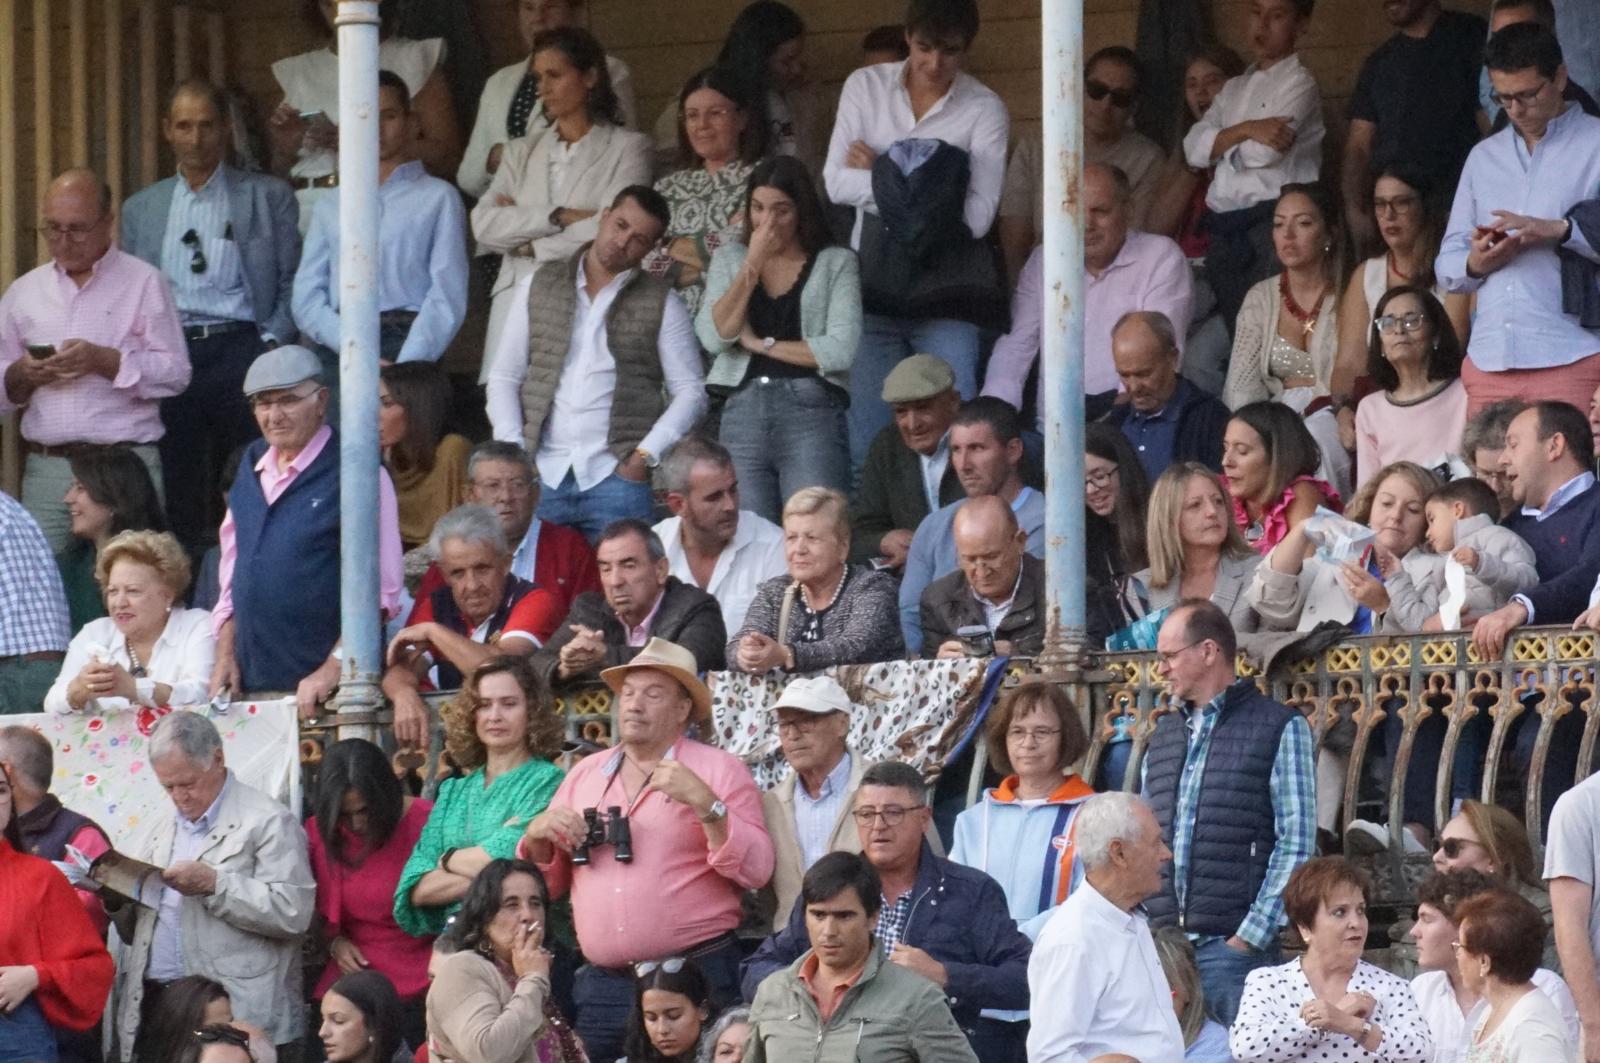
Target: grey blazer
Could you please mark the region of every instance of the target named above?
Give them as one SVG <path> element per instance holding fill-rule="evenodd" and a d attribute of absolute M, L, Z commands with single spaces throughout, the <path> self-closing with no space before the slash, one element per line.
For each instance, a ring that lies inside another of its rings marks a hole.
<path fill-rule="evenodd" d="M 281 343 L 291 343 L 297 336 L 290 309 L 293 281 L 300 255 L 299 208 L 290 185 L 278 178 L 241 170 L 225 165 L 228 185 L 232 229 L 237 241 L 255 321 Z M 162 248 L 178 176 L 172 176 L 135 193 L 123 205 L 120 234 L 122 249 L 161 270 Z"/>
<path fill-rule="evenodd" d="M 1210 600 L 1226 614 L 1238 633 L 1249 633 L 1257 631 L 1261 621 L 1247 593 L 1252 577 L 1262 560 L 1262 556 L 1252 551 L 1250 555 L 1242 558 L 1223 556 L 1220 562 L 1215 586 Z M 1151 586 L 1151 570 L 1147 567 L 1133 577 L 1148 591 L 1148 606 L 1151 612 L 1176 605 L 1178 600 L 1179 582 L 1175 581 L 1164 587 Z"/>

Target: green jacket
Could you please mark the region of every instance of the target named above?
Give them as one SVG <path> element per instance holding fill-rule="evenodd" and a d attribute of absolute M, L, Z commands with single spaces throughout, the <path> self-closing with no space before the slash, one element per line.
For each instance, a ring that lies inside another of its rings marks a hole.
<path fill-rule="evenodd" d="M 831 1019 L 824 1025 L 816 1004 L 798 974 L 812 954 L 809 950 L 788 967 L 768 977 L 758 988 L 751 1011 L 751 1033 L 743 1059 L 749 1063 L 978 1063 L 965 1035 L 952 1016 L 942 992 L 933 982 L 895 965 L 883 963 L 881 951 L 875 940 L 860 980 L 846 991 Z"/>

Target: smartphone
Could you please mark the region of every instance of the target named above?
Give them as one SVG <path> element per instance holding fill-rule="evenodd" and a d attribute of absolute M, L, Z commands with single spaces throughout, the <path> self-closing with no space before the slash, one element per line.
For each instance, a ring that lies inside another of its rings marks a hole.
<path fill-rule="evenodd" d="M 992 656 L 995 652 L 993 635 L 985 625 L 967 625 L 957 629 L 955 634 L 962 647 L 963 653 L 969 657 L 983 657 Z"/>
<path fill-rule="evenodd" d="M 323 122 L 329 121 L 325 111 L 318 109 L 316 110 L 307 110 L 297 112 L 299 118 L 303 121 L 308 123 Z"/>
<path fill-rule="evenodd" d="M 26 351 L 32 358 L 42 360 L 50 358 L 56 353 L 56 348 L 53 344 L 41 343 L 30 343 L 25 345 Z"/>

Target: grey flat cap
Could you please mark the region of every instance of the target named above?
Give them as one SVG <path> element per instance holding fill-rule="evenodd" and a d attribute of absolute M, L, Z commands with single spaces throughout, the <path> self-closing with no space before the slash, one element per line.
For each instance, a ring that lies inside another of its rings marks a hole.
<path fill-rule="evenodd" d="M 931 398 L 956 387 L 953 369 L 935 354 L 918 353 L 902 359 L 888 375 L 884 382 L 881 393 L 882 400 L 887 403 L 915 402 Z"/>
<path fill-rule="evenodd" d="M 267 391 L 291 388 L 308 380 L 322 380 L 322 364 L 318 356 L 308 348 L 297 345 L 284 345 L 259 355 L 249 368 L 242 389 L 247 397 Z"/>

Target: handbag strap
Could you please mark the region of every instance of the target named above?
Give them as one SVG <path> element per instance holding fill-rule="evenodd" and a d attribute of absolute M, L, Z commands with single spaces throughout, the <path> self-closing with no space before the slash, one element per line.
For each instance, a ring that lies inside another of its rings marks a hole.
<path fill-rule="evenodd" d="M 780 614 L 776 636 L 776 641 L 781 645 L 786 645 L 791 611 L 799 590 L 799 582 L 791 582 L 785 591 L 780 608 Z"/>

